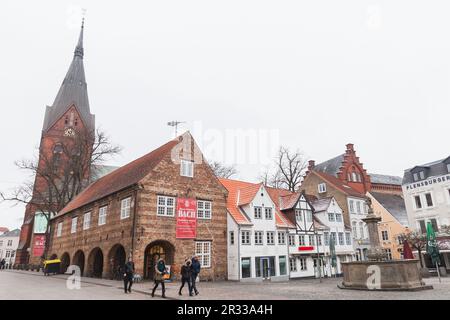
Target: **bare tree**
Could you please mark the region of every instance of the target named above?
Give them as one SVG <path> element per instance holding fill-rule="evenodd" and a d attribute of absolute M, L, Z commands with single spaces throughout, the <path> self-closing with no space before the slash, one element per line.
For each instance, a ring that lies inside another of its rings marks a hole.
<path fill-rule="evenodd" d="M 49 220 L 63 208 L 91 182 L 91 170 L 100 165 L 108 158 L 118 154 L 122 149 L 118 146 L 112 145 L 109 138 L 104 132 L 98 130 L 94 132 L 82 131 L 70 138 L 63 139 L 55 144 L 51 153 L 40 147 L 38 157 L 31 160 L 20 160 L 15 163 L 18 168 L 28 172 L 30 176 L 34 177 L 34 181 L 26 181 L 8 194 L 0 192 L 1 201 L 10 201 L 16 205 L 22 203 L 33 208 L 34 214 L 43 214 L 47 220 L 46 241 L 44 251 L 44 257 L 46 254 L 50 231 Z"/>
<path fill-rule="evenodd" d="M 211 163 L 210 162 L 210 166 L 213 171 L 217 177 L 222 178 L 226 178 L 226 179 L 230 178 L 238 173 L 237 169 L 236 169 L 235 165 L 233 165 L 227 166 L 219 162 L 215 161 Z"/>
<path fill-rule="evenodd" d="M 266 186 L 274 188 L 284 188 L 283 183 L 281 177 L 280 171 L 276 169 L 273 173 L 269 167 L 266 167 L 259 175 L 257 178 L 260 181 Z"/>
<path fill-rule="evenodd" d="M 304 173 L 307 168 L 307 160 L 303 153 L 298 150 L 292 152 L 286 147 L 281 146 L 278 153 L 276 160 L 276 170 L 273 176 L 274 182 L 279 185 L 283 188 L 287 189 L 293 192 L 297 191 L 302 181 Z"/>

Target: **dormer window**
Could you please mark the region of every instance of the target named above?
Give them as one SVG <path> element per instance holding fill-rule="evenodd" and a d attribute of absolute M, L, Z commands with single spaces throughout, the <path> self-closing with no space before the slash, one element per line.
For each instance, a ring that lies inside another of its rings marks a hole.
<path fill-rule="evenodd" d="M 194 162 L 192 161 L 185 160 L 181 160 L 180 173 L 180 175 L 186 177 L 191 177 L 192 179 L 194 172 Z"/>
<path fill-rule="evenodd" d="M 447 172 L 450 173 L 450 163 L 446 165 L 447 167 Z"/>
<path fill-rule="evenodd" d="M 413 180 L 416 181 L 422 180 L 425 179 L 425 175 L 424 171 L 420 171 L 420 172 L 413 173 Z"/>
<path fill-rule="evenodd" d="M 326 191 L 326 183 L 320 183 L 318 186 L 318 192 L 321 193 L 325 193 Z"/>

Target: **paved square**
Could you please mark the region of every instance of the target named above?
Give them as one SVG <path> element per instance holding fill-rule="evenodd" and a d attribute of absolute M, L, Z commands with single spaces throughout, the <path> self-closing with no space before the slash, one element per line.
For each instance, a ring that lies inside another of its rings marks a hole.
<path fill-rule="evenodd" d="M 427 300 L 431 299 L 450 300 L 450 278 L 442 278 L 442 284 L 435 278 L 424 279 L 426 283 L 434 286 L 433 290 L 413 292 L 375 292 L 348 290 L 340 290 L 336 285 L 342 281 L 341 277 L 336 279 L 323 279 L 321 283 L 316 279 L 293 280 L 281 283 L 244 283 L 227 281 L 215 282 L 201 282 L 198 286 L 201 295 L 194 297 L 188 297 L 186 289 L 183 296 L 178 296 L 178 282 L 168 283 L 166 295 L 170 299 L 197 300 L 208 300 L 212 299 L 229 300 L 249 299 L 254 300 L 314 300 L 318 299 L 331 300 L 365 300 L 369 299 L 386 300 L 400 300 L 404 299 Z M 119 299 L 128 300 L 160 300 L 161 290 L 157 290 L 155 298 L 150 297 L 152 282 L 146 282 L 138 283 L 133 286 L 133 293 L 124 295 L 121 281 L 89 278 L 82 277 L 81 290 L 69 290 L 66 286 L 67 275 L 44 277 L 42 273 L 10 270 L 1 270 L 0 275 L 0 300 L 17 299 L 34 299 L 75 300 L 86 299 L 115 300 Z"/>

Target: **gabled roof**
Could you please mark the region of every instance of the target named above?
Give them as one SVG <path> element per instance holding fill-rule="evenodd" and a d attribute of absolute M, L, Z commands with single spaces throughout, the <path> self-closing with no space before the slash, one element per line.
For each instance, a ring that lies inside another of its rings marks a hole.
<path fill-rule="evenodd" d="M 230 179 L 219 178 L 219 180 L 228 191 L 227 206 L 228 211 L 236 223 L 241 224 L 252 224 L 251 222 L 241 208 L 241 206 L 248 204 L 254 199 L 261 187 L 265 188 L 275 205 L 275 215 L 276 225 L 279 227 L 295 227 L 288 220 L 284 218 L 279 210 L 278 201 L 275 201 L 271 194 L 275 189 L 266 187 L 261 183 L 253 183 Z M 279 194 L 283 193 L 281 190 Z"/>
<path fill-rule="evenodd" d="M 371 183 L 376 184 L 382 184 L 397 185 L 401 186 L 402 184 L 402 178 L 397 176 L 386 175 L 382 174 L 377 174 L 371 173 L 369 174 L 371 182 Z"/>
<path fill-rule="evenodd" d="M 253 190 L 257 185 L 259 190 L 259 185 L 257 184 L 241 181 L 229 179 L 219 178 L 219 180 L 222 184 L 228 191 L 227 204 L 227 209 L 229 213 L 236 223 L 241 224 L 247 224 L 251 225 L 252 224 L 247 217 L 240 208 L 239 205 L 240 202 L 239 199 L 241 191 L 249 188 Z"/>
<path fill-rule="evenodd" d="M 1 233 L 8 232 L 9 232 L 9 229 L 5 227 L 0 227 L 0 231 Z"/>
<path fill-rule="evenodd" d="M 19 237 L 20 235 L 21 230 L 19 229 L 13 229 L 15 230 L 5 232 L 5 233 L 0 235 L 0 237 Z"/>
<path fill-rule="evenodd" d="M 179 143 L 181 136 L 173 140 L 154 150 L 146 155 L 131 162 L 115 170 L 99 179 L 91 184 L 63 208 L 56 216 L 57 217 L 77 209 L 83 206 L 105 197 L 119 191 L 136 184 L 152 171 L 151 170 L 163 159 L 163 157 L 167 154 Z"/>
<path fill-rule="evenodd" d="M 337 189 L 350 196 L 362 198 L 366 198 L 367 197 L 363 194 L 357 191 L 343 182 L 337 178 L 328 174 L 322 172 L 318 172 L 314 170 L 309 173 L 311 174 L 315 174 L 321 178 L 323 180 L 329 183 Z"/>
<path fill-rule="evenodd" d="M 314 166 L 314 170 L 316 171 L 325 173 L 336 177 L 344 160 L 344 153 L 333 158 L 318 164 Z"/>
<path fill-rule="evenodd" d="M 408 220 L 407 213 L 403 197 L 399 195 L 387 193 L 369 192 L 376 200 L 381 205 L 401 224 L 404 226 L 408 226 Z"/>
<path fill-rule="evenodd" d="M 316 213 L 317 212 L 321 212 L 325 211 L 329 208 L 332 198 L 333 197 L 328 197 L 326 198 L 318 199 L 312 202 L 311 203 Z"/>
<path fill-rule="evenodd" d="M 95 117 L 90 112 L 86 80 L 83 61 L 84 53 L 83 43 L 84 21 L 83 21 L 77 46 L 74 53 L 74 57 L 52 106 L 47 106 L 44 120 L 43 129 L 44 132 L 48 130 L 73 106 L 76 108 L 86 128 L 90 130 L 95 130 Z"/>

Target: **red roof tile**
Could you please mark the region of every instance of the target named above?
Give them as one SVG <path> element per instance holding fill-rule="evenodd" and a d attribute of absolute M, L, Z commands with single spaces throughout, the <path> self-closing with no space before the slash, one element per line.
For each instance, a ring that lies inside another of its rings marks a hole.
<path fill-rule="evenodd" d="M 352 196 L 362 198 L 367 197 L 363 194 L 357 191 L 343 182 L 337 178 L 328 174 L 322 172 L 314 171 L 314 170 L 309 173 L 311 174 L 315 174 L 335 187 L 346 194 Z"/>
<path fill-rule="evenodd" d="M 5 232 L 9 232 L 9 229 L 5 227 L 0 227 L 0 232 L 5 233 Z"/>
<path fill-rule="evenodd" d="M 133 161 L 115 170 L 91 184 L 60 211 L 57 216 L 73 211 L 83 206 L 105 197 L 109 195 L 131 186 L 137 183 L 147 175 L 163 158 L 170 151 L 179 143 L 179 139 L 174 139 L 144 156 Z"/>
<path fill-rule="evenodd" d="M 219 180 L 222 184 L 228 191 L 227 206 L 228 211 L 233 219 L 234 219 L 236 223 L 241 224 L 251 224 L 251 223 L 240 209 L 239 207 L 239 203 L 243 203 L 239 200 L 242 190 L 249 189 L 254 190 L 257 185 L 258 189 L 260 185 L 252 183 L 241 181 L 229 179 L 219 178 Z M 244 197 L 248 197 L 249 192 L 244 192 Z"/>

